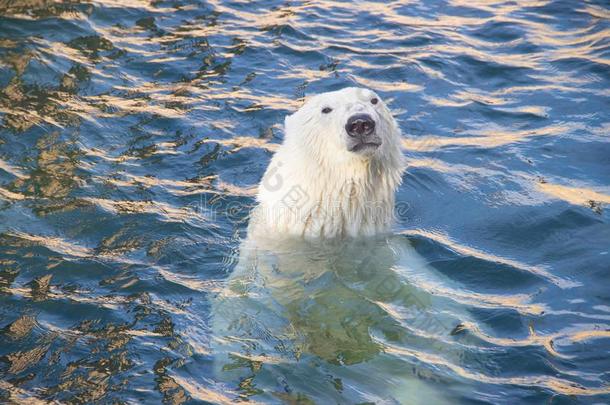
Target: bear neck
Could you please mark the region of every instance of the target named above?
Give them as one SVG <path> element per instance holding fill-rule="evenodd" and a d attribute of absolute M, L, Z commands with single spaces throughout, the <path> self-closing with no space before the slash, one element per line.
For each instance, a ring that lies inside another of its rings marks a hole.
<path fill-rule="evenodd" d="M 259 194 L 258 216 L 267 232 L 312 238 L 332 238 L 368 236 L 389 231 L 392 223 L 395 191 L 400 182 L 402 173 L 401 156 L 392 155 L 377 159 L 354 158 L 346 161 L 312 159 L 301 152 L 291 154 L 292 150 L 280 149 L 273 159 L 266 175 L 278 176 L 281 181 L 281 188 L 273 192 L 264 189 L 265 180 Z"/>

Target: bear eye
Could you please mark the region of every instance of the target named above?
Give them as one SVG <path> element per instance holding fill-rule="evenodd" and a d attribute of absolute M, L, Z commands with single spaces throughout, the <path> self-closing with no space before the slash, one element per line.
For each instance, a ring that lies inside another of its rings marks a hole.
<path fill-rule="evenodd" d="M 331 112 L 332 110 L 332 108 L 328 107 L 326 107 L 322 109 L 322 113 L 327 114 Z"/>
<path fill-rule="evenodd" d="M 379 98 L 372 98 L 371 101 L 372 104 L 375 105 L 377 104 L 379 100 L 377 99 Z"/>

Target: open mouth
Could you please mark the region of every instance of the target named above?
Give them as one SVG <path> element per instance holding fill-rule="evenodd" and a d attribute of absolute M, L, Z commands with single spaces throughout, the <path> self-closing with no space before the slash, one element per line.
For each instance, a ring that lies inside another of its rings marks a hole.
<path fill-rule="evenodd" d="M 380 143 L 374 142 L 363 142 L 355 145 L 349 150 L 352 152 L 359 152 L 364 150 L 373 149 L 377 149 L 380 145 Z"/>

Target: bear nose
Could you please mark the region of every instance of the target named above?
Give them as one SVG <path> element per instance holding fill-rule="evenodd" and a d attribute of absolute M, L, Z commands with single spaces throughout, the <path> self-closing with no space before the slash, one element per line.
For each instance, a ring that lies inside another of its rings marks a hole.
<path fill-rule="evenodd" d="M 356 114 L 349 118 L 345 127 L 347 132 L 349 136 L 354 137 L 360 137 L 367 136 L 373 133 L 375 128 L 375 123 L 371 116 L 367 114 Z"/>

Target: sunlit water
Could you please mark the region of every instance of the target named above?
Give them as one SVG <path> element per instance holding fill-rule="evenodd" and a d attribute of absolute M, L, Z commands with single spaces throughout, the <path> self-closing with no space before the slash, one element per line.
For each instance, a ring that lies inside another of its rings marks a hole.
<path fill-rule="evenodd" d="M 0 321 L 0 402 L 46 401 L 120 403 L 229 403 L 236 400 L 284 403 L 406 403 L 419 402 L 541 403 L 610 402 L 610 12 L 605 1 L 249 2 L 94 1 L 85 5 L 39 1 L 0 2 Z M 299 106 L 304 95 L 337 89 L 348 85 L 368 86 L 382 95 L 399 120 L 409 167 L 397 199 L 400 205 L 394 235 L 381 240 L 288 249 L 277 263 L 264 262 L 258 271 L 276 284 L 241 283 L 237 259 L 257 183 L 281 138 L 283 117 Z M 240 287 L 263 290 L 244 298 Z"/>

